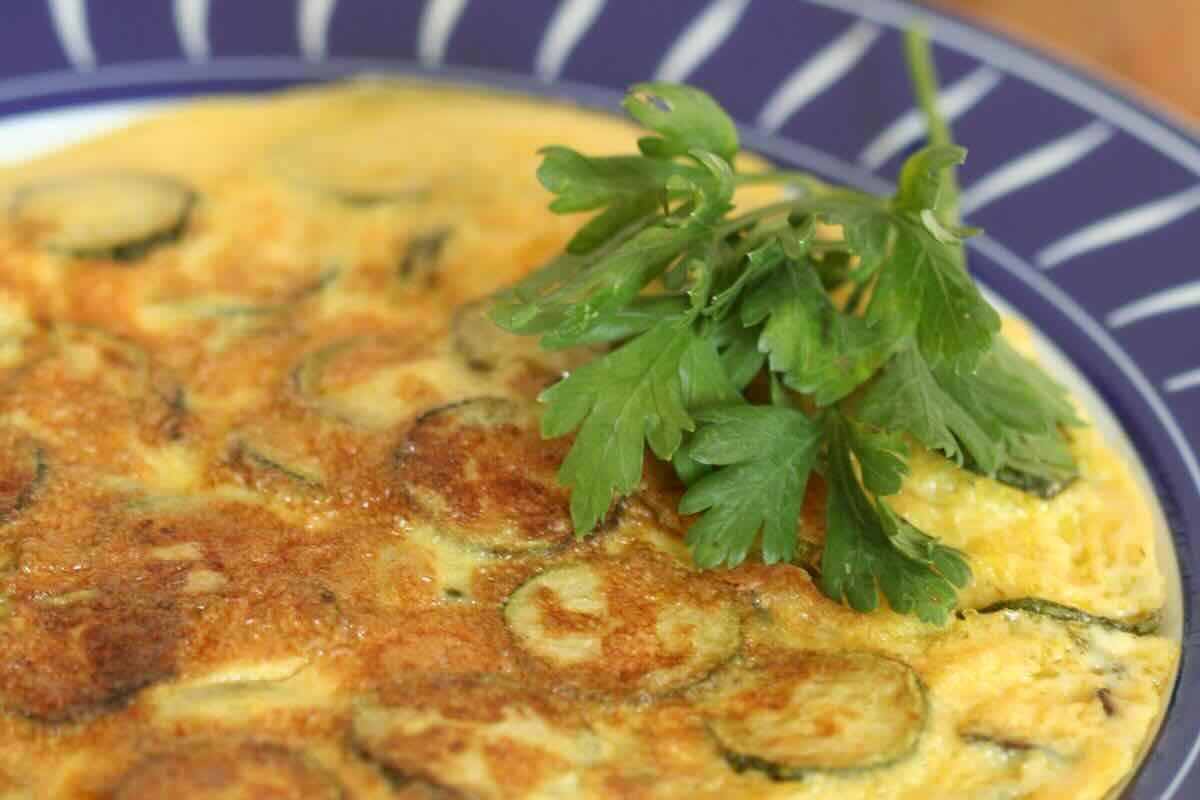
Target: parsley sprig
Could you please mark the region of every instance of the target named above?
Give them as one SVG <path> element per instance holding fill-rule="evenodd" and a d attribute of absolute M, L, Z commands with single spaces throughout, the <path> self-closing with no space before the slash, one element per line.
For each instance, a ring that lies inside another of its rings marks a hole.
<path fill-rule="evenodd" d="M 633 493 L 641 482 L 645 446 L 673 466 L 687 487 L 679 511 L 700 516 L 687 538 L 698 566 L 740 565 L 757 545 L 765 563 L 787 562 L 802 556 L 798 534 L 805 490 L 815 472 L 827 485 L 826 529 L 819 557 L 819 584 L 829 596 L 866 612 L 877 607 L 881 590 L 894 610 L 944 624 L 971 572 L 963 555 L 900 517 L 886 501 L 902 487 L 911 440 L 988 476 L 1016 475 L 1060 484 L 1075 472 L 1063 426 L 1078 424 L 1064 390 L 999 339 L 1000 318 L 968 275 L 962 241 L 975 232 L 957 220 L 954 168 L 966 157 L 936 113 L 936 78 L 924 38 L 910 33 L 906 49 L 918 101 L 929 117 L 930 143 L 905 161 L 893 197 L 873 196 L 789 171 L 743 172 L 735 165 L 739 141 L 734 123 L 708 95 L 693 87 L 661 83 L 636 84 L 623 105 L 651 134 L 639 140 L 639 155 L 593 158 L 563 146 L 546 147 L 537 177 L 554 195 L 554 213 L 597 212 L 550 264 L 499 295 L 492 319 L 509 331 L 539 336 L 547 349 L 606 342 L 610 348 L 542 393 L 544 436 L 576 435 L 559 477 L 571 490 L 571 514 L 579 535 L 594 529 L 618 497 Z M 782 200 L 740 212 L 733 203 L 737 188 L 778 184 Z"/>

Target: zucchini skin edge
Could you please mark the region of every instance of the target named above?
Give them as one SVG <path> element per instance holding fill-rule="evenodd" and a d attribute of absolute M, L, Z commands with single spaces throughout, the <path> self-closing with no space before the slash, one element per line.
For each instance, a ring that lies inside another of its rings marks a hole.
<path fill-rule="evenodd" d="M 1043 500 L 1052 500 L 1069 488 L 1080 478 L 1078 471 L 1058 478 L 1052 478 L 1036 475 L 1009 467 L 1002 467 L 993 474 L 986 473 L 972 460 L 968 458 L 963 461 L 962 468 L 981 477 L 989 479 L 1008 487 Z"/>
<path fill-rule="evenodd" d="M 18 516 L 31 502 L 48 475 L 49 468 L 43 446 L 35 444 L 33 453 L 35 461 L 34 477 L 17 496 L 11 508 L 0 512 L 0 525 L 10 522 Z"/>
<path fill-rule="evenodd" d="M 160 246 L 172 243 L 182 238 L 189 224 L 192 213 L 200 201 L 200 193 L 173 177 L 137 174 L 132 176 L 140 180 L 157 182 L 178 191 L 182 197 L 182 205 L 177 216 L 170 223 L 143 236 L 110 246 L 96 247 L 85 247 L 46 246 L 46 251 L 75 259 L 118 262 L 127 265 L 141 260 L 149 253 Z M 29 196 L 48 184 L 37 184 L 20 189 L 13 198 L 9 210 L 9 214 L 16 214 Z M 50 182 L 59 184 L 88 180 L 92 177 L 102 178 L 110 176 L 100 175 L 62 179 Z"/>
<path fill-rule="evenodd" d="M 1120 619 L 1094 615 L 1077 608 L 1041 598 L 1031 597 L 999 601 L 977 610 L 979 614 L 987 614 L 1005 611 L 1017 611 L 1041 615 L 1061 622 L 1094 625 L 1138 636 L 1153 634 L 1157 631 L 1161 623 L 1162 614 L 1159 610 L 1143 616 Z"/>
<path fill-rule="evenodd" d="M 910 747 L 905 751 L 885 761 L 855 767 L 824 767 L 816 766 L 790 767 L 756 756 L 739 752 L 725 745 L 719 736 L 708 726 L 709 734 L 716 744 L 728 765 L 738 774 L 752 770 L 762 773 L 773 782 L 800 782 L 810 775 L 824 775 L 847 778 L 865 774 L 894 766 L 907 760 L 915 755 L 930 723 L 931 705 L 928 688 L 918 673 L 906 662 L 887 656 L 880 656 L 904 665 L 913 677 L 921 697 L 921 722 L 920 727 Z"/>
<path fill-rule="evenodd" d="M 505 632 L 509 641 L 519 652 L 522 648 L 518 642 L 509 618 L 509 609 L 514 596 L 534 580 L 545 574 L 561 568 L 590 565 L 588 561 L 568 559 L 548 565 L 535 571 L 518 584 L 499 604 L 498 609 Z M 737 635 L 739 640 L 735 649 L 720 663 L 715 665 L 704 674 L 687 683 L 656 694 L 656 698 L 680 697 L 690 690 L 700 686 L 741 656 L 745 645 L 744 621 L 739 618 Z M 623 699 L 618 695 L 598 690 L 582 689 L 571 689 L 570 693 L 577 697 L 590 698 L 602 698 L 610 702 L 624 702 L 636 706 L 643 702 L 637 692 Z M 720 744 L 720 739 L 710 732 L 711 737 Z M 925 697 L 924 687 L 922 682 L 922 696 Z M 926 697 L 926 712 L 928 702 Z"/>
<path fill-rule="evenodd" d="M 174 224 L 170 226 L 156 231 L 142 238 L 108 248 L 56 248 L 55 251 L 76 259 L 89 260 L 105 260 L 130 265 L 141 260 L 152 251 L 161 246 L 173 243 L 183 237 L 188 226 L 192 212 L 197 203 L 197 194 L 188 190 L 185 205 Z"/>

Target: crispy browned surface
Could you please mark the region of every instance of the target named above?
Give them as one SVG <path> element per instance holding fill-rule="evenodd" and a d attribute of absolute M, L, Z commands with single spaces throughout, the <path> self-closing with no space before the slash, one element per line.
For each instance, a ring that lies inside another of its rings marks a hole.
<path fill-rule="evenodd" d="M 354 209 L 260 173 L 259 153 L 241 161 L 184 165 L 179 176 L 202 194 L 182 244 L 158 249 L 136 265 L 46 255 L 26 226 L 0 227 L 0 291 L 23 306 L 20 357 L 0 367 L 0 616 L 0 768 L 26 787 L 21 767 L 35 757 L 66 764 L 67 754 L 93 754 L 52 782 L 60 795 L 187 796 L 254 796 L 259 778 L 281 797 L 312 796 L 314 773 L 285 748 L 334 749 L 322 760 L 369 790 L 387 784 L 389 796 L 452 796 L 439 782 L 411 782 L 422 751 L 377 750 L 378 760 L 344 747 L 351 702 L 378 690 L 381 703 L 392 702 L 410 672 L 444 675 L 425 695 L 487 710 L 487 698 L 454 683 L 457 673 L 489 675 L 545 713 L 570 706 L 523 683 L 553 687 L 558 677 L 535 670 L 521 658 L 504 625 L 500 606 L 511 591 L 542 568 L 595 551 L 596 542 L 575 543 L 556 470 L 570 442 L 541 440 L 532 399 L 579 355 L 546 355 L 457 309 L 532 267 L 562 245 L 571 225 L 512 225 L 540 212 L 543 198 L 526 173 L 519 191 L 504 185 L 509 170 L 489 167 L 502 185 L 464 184 L 453 174 L 430 208 Z M 479 751 L 498 777 L 528 789 L 540 780 L 534 743 L 499 738 Z M 445 546 L 463 558 L 460 581 L 446 577 Z M 246 745 L 213 745 L 231 728 Z"/>
<path fill-rule="evenodd" d="M 788 767 L 821 767 L 833 769 L 860 769 L 900 759 L 915 745 L 926 722 L 927 707 L 923 689 L 907 664 L 863 652 L 807 653 L 785 653 L 747 663 L 742 670 L 726 670 L 717 676 L 711 695 L 705 698 L 707 723 L 727 751 L 735 753 L 755 752 Z M 866 693 L 875 695 L 876 703 L 858 705 L 851 701 Z"/>
<path fill-rule="evenodd" d="M 196 744 L 179 752 L 153 755 L 138 764 L 120 781 L 112 795 L 113 800 L 158 800 L 174 796 L 207 800 L 333 800 L 342 796 L 341 789 L 333 779 L 295 753 L 278 746 L 251 742 L 233 745 L 206 743 Z"/>
<path fill-rule="evenodd" d="M 597 642 L 596 656 L 573 664 L 557 663 L 534 650 L 519 636 L 515 637 L 529 671 L 548 686 L 565 686 L 587 691 L 615 694 L 662 693 L 696 682 L 734 653 L 721 651 L 716 663 L 711 663 L 696 643 L 702 624 L 716 625 L 726 620 L 729 627 L 737 627 L 738 598 L 723 579 L 686 572 L 666 559 L 640 549 L 623 553 L 619 558 L 592 558 L 583 565 L 566 564 L 565 569 L 585 569 L 598 580 L 596 595 L 603 607 L 581 611 L 565 606 L 559 593 L 539 585 L 531 585 L 527 599 L 540 614 L 540 631 L 549 638 L 584 636 Z M 695 610 L 697 617 L 684 623 L 678 637 L 664 641 L 658 634 L 673 609 Z M 673 673 L 665 682 L 657 675 Z"/>
<path fill-rule="evenodd" d="M 0 428 L 0 450 L 7 455 L 0 463 L 0 523 L 7 522 L 31 502 L 44 469 L 40 449 L 32 438 L 17 431 Z M 7 564 L 0 561 L 0 569 L 7 568 Z"/>
<path fill-rule="evenodd" d="M 41 608 L 20 604 L 7 625 L 3 642 L 5 656 L 0 673 L 6 705 L 33 717 L 50 722 L 68 720 L 108 711 L 145 686 L 173 674 L 175 649 L 178 645 L 180 620 L 173 609 L 174 599 L 168 588 L 160 585 L 157 592 L 142 598 L 123 591 L 94 602 L 84 600 L 62 608 Z"/>
<path fill-rule="evenodd" d="M 356 744 L 396 773 L 413 776 L 432 784 L 471 787 L 472 783 L 487 784 L 462 774 L 472 755 L 486 764 L 486 772 L 505 775 L 505 788 L 497 794 L 508 797 L 521 797 L 558 772 L 572 768 L 573 746 L 561 747 L 558 740 L 570 742 L 588 733 L 581 711 L 567 699 L 486 674 L 457 675 L 412 673 L 382 687 L 376 698 L 359 706 L 352 729 Z M 522 725 L 550 736 L 540 741 L 521 730 Z M 490 733 L 507 724 L 514 725 L 510 731 Z"/>
<path fill-rule="evenodd" d="M 539 436 L 537 409 L 530 404 L 499 398 L 482 398 L 426 412 L 416 421 L 397 453 L 399 481 L 418 512 L 441 530 L 484 547 L 513 552 L 567 542 L 573 537 L 567 490 L 557 485 L 556 473 L 570 443 L 563 440 L 546 441 Z"/>

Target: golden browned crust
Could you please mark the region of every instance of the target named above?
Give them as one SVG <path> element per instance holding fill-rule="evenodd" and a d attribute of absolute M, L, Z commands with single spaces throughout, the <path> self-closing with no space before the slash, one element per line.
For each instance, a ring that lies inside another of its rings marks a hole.
<path fill-rule="evenodd" d="M 413 673 L 382 687 L 375 698 L 358 706 L 352 727 L 353 740 L 370 757 L 400 777 L 467 792 L 520 798 L 559 773 L 578 767 L 577 762 L 586 758 L 586 739 L 591 735 L 578 708 L 566 699 L 518 684 L 500 676 L 476 673 L 455 675 Z M 503 790 L 492 791 L 492 775 L 505 775 Z"/>
<path fill-rule="evenodd" d="M 567 490 L 557 484 L 556 474 L 569 443 L 559 440 L 546 441 L 539 435 L 537 410 L 530 404 L 498 397 L 482 397 L 427 411 L 416 421 L 397 453 L 397 476 L 418 518 L 463 541 L 499 552 L 517 552 L 567 543 L 573 536 Z"/>
<path fill-rule="evenodd" d="M 31 502 L 45 470 L 42 449 L 33 438 L 16 430 L 0 428 L 0 451 L 5 452 L 5 457 L 0 463 L 0 524 L 8 522 Z M 6 568 L 9 564 L 0 562 L 0 569 Z"/>
<path fill-rule="evenodd" d="M 632 550 L 616 558 L 593 558 L 584 563 L 565 563 L 532 579 L 509 596 L 505 610 L 509 628 L 526 668 L 548 686 L 566 686 L 586 691 L 635 696 L 641 693 L 662 694 L 696 683 L 735 653 L 740 644 L 740 617 L 744 611 L 735 593 L 721 580 L 685 571 L 664 558 L 643 550 Z M 564 653 L 560 642 L 571 642 L 570 653 Z"/>
<path fill-rule="evenodd" d="M 330 776 L 298 754 L 278 745 L 254 742 L 232 744 L 206 742 L 180 745 L 174 752 L 151 755 L 133 767 L 121 780 L 111 794 L 112 800 L 160 800 L 171 797 L 193 800 L 259 800 L 263 798 L 277 798 L 281 800 L 336 800 L 343 796 L 341 788 Z"/>
<path fill-rule="evenodd" d="M 55 723 L 113 710 L 141 688 L 173 674 L 175 651 L 180 640 L 180 622 L 169 587 L 159 586 L 160 591 L 142 597 L 129 592 L 99 594 L 95 599 L 85 598 L 62 606 L 38 607 L 37 602 L 14 604 L 3 638 L 5 657 L 0 664 L 0 694 L 6 706 L 35 718 Z"/>

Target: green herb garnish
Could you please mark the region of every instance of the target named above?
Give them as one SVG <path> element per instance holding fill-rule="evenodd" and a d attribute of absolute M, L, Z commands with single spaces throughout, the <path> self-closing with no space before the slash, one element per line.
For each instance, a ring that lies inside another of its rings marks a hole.
<path fill-rule="evenodd" d="M 544 392 L 543 434 L 551 438 L 577 432 L 559 480 L 572 488 L 571 511 L 577 534 L 592 532 L 617 498 L 634 492 L 641 481 L 645 445 L 673 466 L 688 487 L 679 510 L 703 514 L 687 535 L 696 563 L 703 568 L 740 564 L 757 544 L 766 564 L 792 560 L 797 554 L 801 502 L 814 470 L 829 484 L 826 533 L 819 566 L 821 589 L 862 612 L 876 608 L 880 589 L 895 610 L 943 625 L 971 574 L 963 555 L 896 515 L 884 498 L 899 491 L 906 471 L 907 436 L 984 475 L 1015 474 L 1056 486 L 1075 471 L 1062 427 L 1078 423 L 1062 388 L 997 338 L 1001 320 L 966 272 L 963 239 L 975 232 L 958 224 L 954 169 L 966 156 L 935 111 L 936 81 L 928 46 L 919 34 L 909 33 L 907 54 L 918 101 L 928 116 L 932 143 L 906 160 L 894 197 L 877 197 L 794 172 L 739 172 L 733 163 L 739 146 L 734 123 L 708 95 L 692 87 L 660 83 L 638 84 L 624 101 L 625 109 L 654 134 L 639 140 L 640 155 L 595 158 L 558 145 L 544 150 L 538 178 L 556 197 L 550 207 L 557 213 L 598 211 L 553 262 L 500 295 L 492 319 L 511 332 L 541 336 L 548 349 L 608 342 L 614 347 Z M 771 183 L 787 189 L 780 201 L 737 214 L 732 201 L 737 187 Z M 818 223 L 842 226 L 842 238 L 824 237 Z"/>

